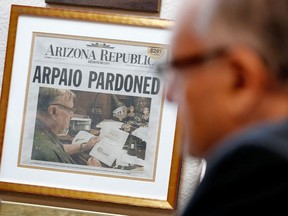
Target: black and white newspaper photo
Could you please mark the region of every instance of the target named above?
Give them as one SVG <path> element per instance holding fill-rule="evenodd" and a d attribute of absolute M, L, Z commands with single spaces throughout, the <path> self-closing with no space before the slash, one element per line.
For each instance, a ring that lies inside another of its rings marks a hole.
<path fill-rule="evenodd" d="M 120 178 L 127 178 L 148 181 L 154 181 L 156 172 L 157 158 L 164 100 L 164 85 L 155 72 L 154 68 L 157 61 L 167 59 L 167 47 L 163 45 L 116 40 L 41 33 L 33 32 L 32 53 L 31 51 L 29 74 L 26 93 L 24 116 L 18 162 L 18 167 L 24 167 L 62 172 L 80 173 Z"/>

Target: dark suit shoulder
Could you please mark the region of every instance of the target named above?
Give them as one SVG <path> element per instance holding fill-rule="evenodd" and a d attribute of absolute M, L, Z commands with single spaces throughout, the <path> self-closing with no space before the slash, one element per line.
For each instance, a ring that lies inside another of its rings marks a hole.
<path fill-rule="evenodd" d="M 288 210 L 284 202 L 283 197 L 287 196 L 288 190 L 288 175 L 285 173 L 288 168 L 288 162 L 287 151 L 288 140 L 286 127 L 280 127 L 275 131 L 273 126 L 270 130 L 266 129 L 261 131 L 257 131 L 244 137 L 240 137 L 229 141 L 230 147 L 224 145 L 220 151 L 215 155 L 211 156 L 207 162 L 208 164 L 206 173 L 204 178 L 194 195 L 184 215 L 222 215 L 220 216 L 231 215 L 288 215 Z"/>

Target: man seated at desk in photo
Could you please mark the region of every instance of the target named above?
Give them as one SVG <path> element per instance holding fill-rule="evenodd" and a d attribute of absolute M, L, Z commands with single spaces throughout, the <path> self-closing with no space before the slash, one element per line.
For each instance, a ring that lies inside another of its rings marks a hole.
<path fill-rule="evenodd" d="M 69 128 L 70 121 L 74 112 L 74 101 L 76 97 L 72 91 L 63 89 L 48 88 L 40 87 L 39 91 L 37 113 L 34 136 L 34 139 L 32 153 L 32 159 L 35 160 L 47 161 L 63 163 L 67 163 L 76 164 L 76 162 L 72 159 L 71 155 L 72 155 L 85 150 L 89 150 L 100 140 L 94 137 L 90 139 L 87 143 L 77 144 L 79 145 L 62 144 L 58 137 L 58 135 L 62 133 Z M 90 157 L 87 161 L 87 165 L 94 166 L 101 166 L 100 162 L 94 157 Z"/>

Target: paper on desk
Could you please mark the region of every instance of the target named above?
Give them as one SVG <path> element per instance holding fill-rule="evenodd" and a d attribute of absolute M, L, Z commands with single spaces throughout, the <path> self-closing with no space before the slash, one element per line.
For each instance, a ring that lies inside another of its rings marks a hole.
<path fill-rule="evenodd" d="M 119 129 L 109 128 L 111 129 L 101 129 L 101 132 L 99 137 L 100 141 L 97 143 L 95 145 L 92 149 L 89 154 L 90 155 L 96 158 L 102 162 L 109 166 L 113 166 L 112 165 L 115 160 L 121 153 L 124 145 L 128 137 L 129 133 L 126 132 Z"/>
<path fill-rule="evenodd" d="M 148 141 L 148 136 L 149 128 L 147 127 L 140 127 L 138 128 L 131 133 L 133 135 L 139 138 L 143 141 L 148 142 L 149 140 Z"/>
<path fill-rule="evenodd" d="M 92 137 L 94 137 L 96 136 L 88 132 L 84 131 L 79 131 L 75 137 L 74 138 L 72 142 L 72 144 L 79 144 L 88 142 Z"/>
<path fill-rule="evenodd" d="M 127 150 L 122 150 L 120 153 L 120 155 L 118 155 L 116 161 L 116 165 L 126 166 L 133 165 L 137 165 L 144 166 L 144 160 L 140 158 L 135 157 L 137 156 L 132 156 L 128 154 L 127 155 Z"/>
<path fill-rule="evenodd" d="M 102 129 L 110 128 L 117 129 L 121 128 L 121 127 L 123 124 L 123 122 L 116 121 L 109 119 L 108 119 L 101 121 L 98 125 L 97 123 L 97 127 Z"/>

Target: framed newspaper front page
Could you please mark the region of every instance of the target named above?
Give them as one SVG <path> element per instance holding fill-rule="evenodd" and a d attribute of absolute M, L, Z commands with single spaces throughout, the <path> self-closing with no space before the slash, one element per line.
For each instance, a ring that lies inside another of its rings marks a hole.
<path fill-rule="evenodd" d="M 6 61 L 3 81 L 1 103 L 1 149 L 0 190 L 73 198 L 166 209 L 175 209 L 180 165 L 180 145 L 176 128 L 177 108 L 165 100 L 165 84 L 154 71 L 154 67 L 157 62 L 168 58 L 168 45 L 170 38 L 170 21 L 129 16 L 100 14 L 68 10 L 31 7 L 12 5 Z"/>

